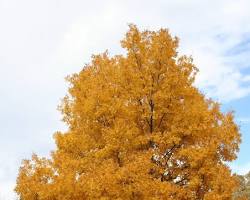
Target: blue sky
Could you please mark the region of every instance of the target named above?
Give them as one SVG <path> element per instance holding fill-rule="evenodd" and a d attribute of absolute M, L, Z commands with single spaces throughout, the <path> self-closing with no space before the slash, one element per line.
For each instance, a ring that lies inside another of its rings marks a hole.
<path fill-rule="evenodd" d="M 235 110 L 236 122 L 240 125 L 243 140 L 238 158 L 231 166 L 235 172 L 244 173 L 250 170 L 250 158 L 248 154 L 250 147 L 250 27 L 250 1 L 244 0 L 208 0 L 201 1 L 197 0 L 184 1 L 184 0 L 126 1 L 108 0 L 98 1 L 74 0 L 70 1 L 62 0 L 45 0 L 41 1 L 27 0 L 0 0 L 0 114 L 0 200 L 6 200 L 14 199 L 13 187 L 20 163 L 23 158 L 29 158 L 34 151 L 39 155 L 46 156 L 54 149 L 53 133 L 58 130 L 66 129 L 60 121 L 60 115 L 56 110 L 61 98 L 66 94 L 67 85 L 63 78 L 69 74 L 79 71 L 90 59 L 91 54 L 99 53 L 109 49 L 110 54 L 122 53 L 119 42 L 128 28 L 127 23 L 135 23 L 141 28 L 157 29 L 162 27 L 169 28 L 171 33 L 180 38 L 180 54 L 184 53 L 193 56 L 195 63 L 200 70 L 195 85 L 208 96 L 221 102 L 223 111 Z"/>

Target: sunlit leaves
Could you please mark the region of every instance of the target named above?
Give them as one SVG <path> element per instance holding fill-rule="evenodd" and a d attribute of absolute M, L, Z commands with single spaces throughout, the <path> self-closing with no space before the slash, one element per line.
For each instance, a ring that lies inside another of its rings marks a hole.
<path fill-rule="evenodd" d="M 60 109 L 63 114 L 63 118 L 69 129 L 64 133 L 59 132 L 55 134 L 57 148 L 51 155 L 51 159 L 40 159 L 35 155 L 31 161 L 25 161 L 21 168 L 17 182 L 16 190 L 22 199 L 56 200 L 93 199 L 189 199 L 223 200 L 231 199 L 237 184 L 236 180 L 231 174 L 230 170 L 224 163 L 235 159 L 239 147 L 240 137 L 237 125 L 233 122 L 233 113 L 223 114 L 220 110 L 218 103 L 206 98 L 193 85 L 197 69 L 192 62 L 192 58 L 185 56 L 177 56 L 178 38 L 172 38 L 167 29 L 161 29 L 157 31 L 139 31 L 135 25 L 130 25 L 130 29 L 121 43 L 123 47 L 127 50 L 127 54 L 110 57 L 107 52 L 92 57 L 92 62 L 85 66 L 82 71 L 67 78 L 70 84 L 68 95 L 64 98 Z"/>

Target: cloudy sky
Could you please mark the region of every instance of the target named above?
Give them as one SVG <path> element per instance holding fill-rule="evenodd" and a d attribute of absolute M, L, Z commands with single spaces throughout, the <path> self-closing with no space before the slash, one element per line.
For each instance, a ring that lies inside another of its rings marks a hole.
<path fill-rule="evenodd" d="M 243 141 L 238 158 L 231 166 L 234 171 L 243 174 L 250 169 L 250 158 L 248 154 L 250 147 L 250 39 L 250 1 L 244 0 L 188 0 L 156 0 L 152 1 L 142 0 L 135 1 L 131 0 L 107 0 L 99 1 L 73 0 L 69 1 L 63 0 L 0 0 L 0 131 L 0 200 L 14 200 L 13 188 L 22 158 L 30 158 L 32 151 L 45 157 L 55 147 L 53 141 L 53 133 L 57 130 L 65 129 L 64 125 L 60 120 L 60 113 L 56 110 L 61 98 L 66 94 L 67 85 L 63 78 L 69 74 L 80 71 L 85 63 L 89 62 L 91 54 L 99 53 L 108 49 L 111 55 L 123 52 L 119 43 L 128 29 L 128 23 L 135 23 L 142 29 L 150 29 L 169 28 L 171 33 L 180 38 L 180 47 L 179 52 L 192 55 L 197 66 L 200 70 L 196 84 L 206 95 L 221 102 L 223 111 L 235 110 L 237 122 L 241 128 Z"/>

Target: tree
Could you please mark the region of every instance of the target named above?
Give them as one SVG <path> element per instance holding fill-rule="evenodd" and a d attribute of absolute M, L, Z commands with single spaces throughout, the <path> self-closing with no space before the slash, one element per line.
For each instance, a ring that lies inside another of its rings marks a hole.
<path fill-rule="evenodd" d="M 240 137 L 238 128 L 234 121 L 232 112 L 222 114 L 219 104 L 210 99 L 206 99 L 193 84 L 198 71 L 192 62 L 192 58 L 185 56 L 177 56 L 178 39 L 172 37 L 165 28 L 158 31 L 139 31 L 135 25 L 130 25 L 130 28 L 121 44 L 127 51 L 126 55 L 109 56 L 107 52 L 93 56 L 91 63 L 87 65 L 78 73 L 67 78 L 70 84 L 68 95 L 64 99 L 60 107 L 63 114 L 63 119 L 69 127 L 65 133 L 59 132 L 54 135 L 57 148 L 51 155 L 50 159 L 33 156 L 31 160 L 25 160 L 22 165 L 17 180 L 16 191 L 22 200 L 62 200 L 101 199 L 191 199 L 222 200 L 231 199 L 237 185 L 237 180 L 224 162 L 234 160 L 239 147 Z"/>
<path fill-rule="evenodd" d="M 240 186 L 237 191 L 236 191 L 234 196 L 235 196 L 236 199 L 240 197 L 246 197 L 246 199 L 249 199 L 250 197 L 250 172 L 249 172 L 245 175 L 238 175 L 239 180 L 240 182 Z"/>

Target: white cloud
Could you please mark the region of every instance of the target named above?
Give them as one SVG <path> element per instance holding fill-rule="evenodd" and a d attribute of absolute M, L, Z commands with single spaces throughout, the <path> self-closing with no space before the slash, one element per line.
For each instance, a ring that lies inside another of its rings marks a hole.
<path fill-rule="evenodd" d="M 15 183 L 14 185 L 13 181 L 6 181 L 1 183 L 1 187 L 0 200 L 15 200 L 17 196 L 14 192 L 13 190 Z"/>
<path fill-rule="evenodd" d="M 241 165 L 237 164 L 233 163 L 235 164 L 230 165 L 231 168 L 234 173 L 236 173 L 240 175 L 244 175 L 248 173 L 249 171 L 250 173 L 250 163 L 243 164 Z"/>
<path fill-rule="evenodd" d="M 121 52 L 118 42 L 127 29 L 126 23 L 131 22 L 136 23 L 142 28 L 150 28 L 169 27 L 171 32 L 181 37 L 180 52 L 193 55 L 194 61 L 200 69 L 200 73 L 197 78 L 197 85 L 203 89 L 207 95 L 216 98 L 221 101 L 228 101 L 244 97 L 250 93 L 250 84 L 242 86 L 242 83 L 249 82 L 249 76 L 242 74 L 240 69 L 245 67 L 241 56 L 244 52 L 240 54 L 227 56 L 226 52 L 231 50 L 242 41 L 247 32 L 250 32 L 250 25 L 245 21 L 250 15 L 247 8 L 250 8 L 250 3 L 246 1 L 223 1 L 217 2 L 213 1 L 201 2 L 193 0 L 186 3 L 179 1 L 172 2 L 166 1 L 159 1 L 153 4 L 148 1 L 139 1 L 135 2 L 129 1 L 123 2 L 111 1 L 103 6 L 101 10 L 97 10 L 98 14 L 89 13 L 78 18 L 69 28 L 65 34 L 58 52 L 60 60 L 69 65 L 75 65 L 84 61 L 88 61 L 91 53 L 97 53 L 109 49 L 112 53 Z M 213 12 L 204 12 L 204 10 L 213 10 Z"/>
<path fill-rule="evenodd" d="M 246 124 L 250 124 L 250 117 L 245 117 L 243 118 L 239 118 L 236 120 L 240 123 Z"/>

